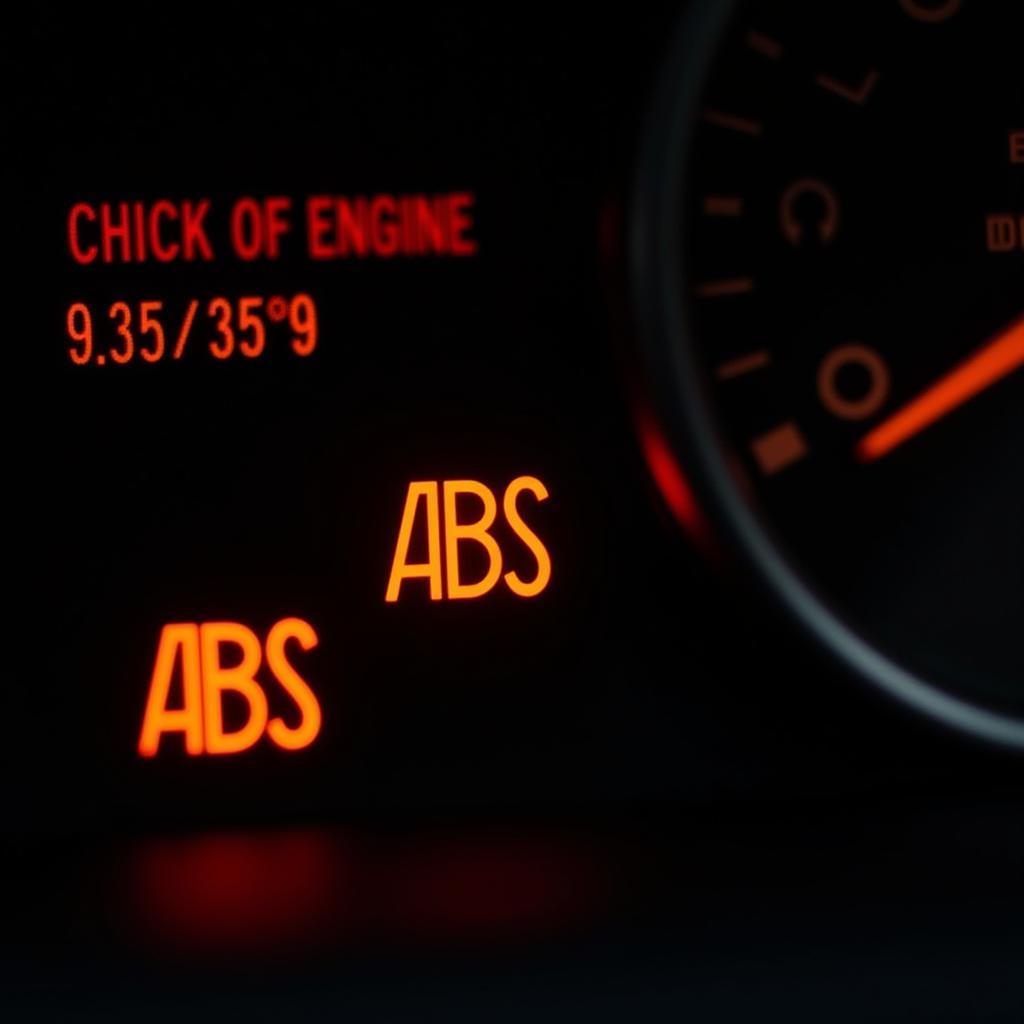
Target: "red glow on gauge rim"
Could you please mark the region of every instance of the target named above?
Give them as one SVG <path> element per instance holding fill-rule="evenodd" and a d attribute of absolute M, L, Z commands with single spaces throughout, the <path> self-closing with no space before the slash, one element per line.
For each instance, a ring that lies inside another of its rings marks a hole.
<path fill-rule="evenodd" d="M 643 453 L 647 466 L 662 497 L 674 517 L 694 542 L 702 547 L 707 547 L 711 538 L 707 523 L 699 506 L 692 487 L 667 443 L 661 431 L 647 413 L 641 413 L 639 417 L 638 430 Z"/>

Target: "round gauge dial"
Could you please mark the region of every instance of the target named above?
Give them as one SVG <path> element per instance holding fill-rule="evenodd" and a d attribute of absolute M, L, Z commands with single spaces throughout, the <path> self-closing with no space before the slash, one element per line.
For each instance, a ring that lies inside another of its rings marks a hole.
<path fill-rule="evenodd" d="M 1024 76 L 1019 58 L 1024 16 L 1018 5 L 936 0 L 773 2 L 704 5 L 682 27 L 662 86 L 638 192 L 637 277 L 648 353 L 662 415 L 713 508 L 792 612 L 849 665 L 932 715 L 1006 743 L 1024 743 Z"/>

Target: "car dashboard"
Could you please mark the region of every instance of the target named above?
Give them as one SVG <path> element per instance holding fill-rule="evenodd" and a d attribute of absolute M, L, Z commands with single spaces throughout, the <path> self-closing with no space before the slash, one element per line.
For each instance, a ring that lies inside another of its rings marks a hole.
<path fill-rule="evenodd" d="M 693 0 L 636 10 L 246 6 L 18 11 L 9 24 L 7 447 L 9 638 L 0 985 L 12 1019 L 148 1018 L 555 1019 L 1020 1020 L 1024 905 L 1024 471 L 1024 102 L 1018 9 L 963 0 Z"/>

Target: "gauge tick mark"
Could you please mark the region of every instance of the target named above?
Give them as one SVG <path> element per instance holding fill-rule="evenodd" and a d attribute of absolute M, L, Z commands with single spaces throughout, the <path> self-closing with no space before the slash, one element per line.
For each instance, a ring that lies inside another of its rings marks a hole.
<path fill-rule="evenodd" d="M 736 378 L 767 367 L 771 362 L 771 354 L 766 350 L 760 350 L 733 359 L 719 365 L 715 371 L 716 377 L 722 381 L 732 380 Z"/>
<path fill-rule="evenodd" d="M 760 55 L 772 60 L 781 60 L 783 53 L 782 45 L 776 40 L 755 30 L 750 30 L 746 36 L 746 43 L 749 48 Z"/>
<path fill-rule="evenodd" d="M 750 293 L 754 287 L 754 280 L 750 278 L 733 278 L 706 282 L 695 286 L 694 290 L 696 295 L 703 298 L 719 298 L 730 297 Z"/>
<path fill-rule="evenodd" d="M 742 216 L 744 209 L 744 202 L 741 197 L 723 196 L 707 196 L 704 201 L 704 212 L 706 216 L 725 217 L 737 217 Z"/>
<path fill-rule="evenodd" d="M 763 126 L 760 122 L 747 118 L 712 109 L 708 109 L 703 112 L 703 118 L 707 123 L 753 137 L 758 138 L 763 135 Z"/>
<path fill-rule="evenodd" d="M 788 421 L 757 437 L 751 442 L 751 450 L 763 473 L 769 476 L 777 473 L 805 457 L 809 449 L 805 438 L 795 421 Z"/>

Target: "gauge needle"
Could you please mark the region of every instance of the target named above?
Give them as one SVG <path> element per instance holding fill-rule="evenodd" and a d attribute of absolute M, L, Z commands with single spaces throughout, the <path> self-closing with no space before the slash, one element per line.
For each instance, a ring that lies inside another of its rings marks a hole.
<path fill-rule="evenodd" d="M 856 446 L 856 455 L 861 461 L 868 462 L 879 459 L 935 423 L 1024 364 L 1024 316 L 979 349 L 949 373 L 937 381 L 863 437 Z"/>

